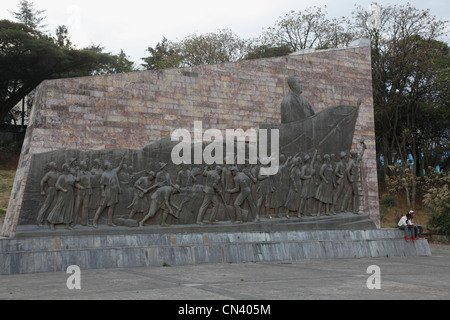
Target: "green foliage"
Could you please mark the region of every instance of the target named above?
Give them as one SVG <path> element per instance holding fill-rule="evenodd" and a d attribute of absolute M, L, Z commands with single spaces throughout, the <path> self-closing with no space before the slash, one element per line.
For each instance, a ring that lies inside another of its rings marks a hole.
<path fill-rule="evenodd" d="M 115 61 L 112 64 L 112 68 L 109 69 L 108 73 L 126 73 L 136 71 L 136 69 L 133 62 L 129 60 L 127 55 L 124 52 L 122 48 L 120 52 L 118 55 L 113 56 Z"/>
<path fill-rule="evenodd" d="M 142 59 L 144 62 L 142 65 L 145 69 L 150 70 L 159 70 L 169 68 L 175 68 L 180 66 L 183 59 L 183 57 L 177 45 L 171 42 L 167 38 L 163 37 L 162 41 L 157 44 L 154 48 L 150 47 L 146 50 L 150 52 L 150 56 Z"/>
<path fill-rule="evenodd" d="M 426 191 L 426 193 L 423 198 L 423 204 L 429 209 L 434 212 L 439 211 L 449 205 L 450 193 L 450 177 L 449 173 L 439 173 L 430 171 L 430 173 L 424 178 L 423 187 Z"/>
<path fill-rule="evenodd" d="M 141 65 L 148 70 L 157 70 L 207 64 L 215 64 L 227 62 L 231 62 L 246 59 L 253 59 L 264 58 L 289 55 L 292 51 L 288 45 L 274 46 L 266 44 L 256 44 L 249 40 L 244 40 L 235 35 L 230 29 L 223 29 L 216 32 L 201 34 L 192 34 L 181 41 L 177 42 L 173 42 L 164 37 L 155 47 L 150 47 L 146 50 L 151 54 L 147 57 L 141 59 L 145 62 Z"/>
<path fill-rule="evenodd" d="M 326 5 L 322 8 L 313 6 L 297 12 L 293 10 L 281 17 L 276 21 L 275 26 L 267 28 L 262 36 L 263 42 L 272 46 L 288 46 L 292 52 L 298 51 L 304 49 L 316 48 L 321 49 L 334 48 L 347 45 L 352 40 L 354 36 L 349 28 L 349 22 L 346 18 L 334 19 L 327 18 Z"/>
<path fill-rule="evenodd" d="M 33 3 L 26 0 L 21 0 L 19 4 L 18 12 L 11 12 L 17 20 L 22 23 L 33 29 L 42 29 L 46 25 L 42 25 L 42 21 L 46 18 L 41 16 L 46 10 L 35 10 Z"/>
<path fill-rule="evenodd" d="M 390 170 L 390 174 L 385 177 L 385 185 L 387 193 L 398 198 L 403 194 L 407 195 L 406 196 L 406 203 L 408 207 L 414 207 L 414 206 L 411 200 L 411 195 L 413 192 L 415 187 L 420 180 L 413 174 L 412 169 L 407 167 L 396 164 L 393 166 L 389 166 Z"/>
<path fill-rule="evenodd" d="M 68 27 L 63 25 L 59 26 L 58 26 L 56 30 L 56 37 L 54 40 L 57 45 L 64 48 L 70 48 L 72 47 L 72 43 L 70 39 Z"/>
<path fill-rule="evenodd" d="M 385 195 L 382 199 L 380 203 L 381 206 L 387 208 L 394 207 L 396 204 L 396 197 L 393 195 Z"/>
<path fill-rule="evenodd" d="M 435 167 L 448 161 L 448 156 L 445 152 L 450 138 L 449 124 L 449 82 L 448 71 L 450 67 L 448 45 L 438 40 L 445 34 L 449 21 L 440 20 L 431 15 L 429 10 L 419 10 L 407 4 L 391 6 L 380 7 L 378 23 L 370 23 L 371 17 L 365 8 L 359 6 L 354 14 L 354 29 L 357 36 L 370 38 L 372 47 L 372 68 L 375 126 L 377 150 L 384 160 L 384 175 L 389 174 L 388 165 L 400 160 L 405 163 L 409 154 L 415 159 L 412 176 L 422 176 L 425 168 L 429 166 Z M 415 189 L 413 185 L 411 199 L 415 198 Z"/>
<path fill-rule="evenodd" d="M 450 198 L 447 198 L 438 209 L 433 211 L 429 218 L 428 222 L 427 227 L 434 232 L 450 236 Z"/>
<path fill-rule="evenodd" d="M 246 41 L 242 40 L 229 29 L 221 29 L 214 32 L 199 35 L 195 34 L 190 35 L 180 42 L 180 48 L 183 58 L 183 65 L 187 66 L 191 66 L 207 64 L 214 64 L 228 62 L 232 62 L 240 60 L 245 56 L 247 48 Z"/>
<path fill-rule="evenodd" d="M 19 11 L 11 13 L 20 23 L 0 19 L 0 119 L 4 119 L 8 115 L 15 115 L 11 110 L 25 97 L 31 93 L 43 80 L 111 73 L 119 73 L 135 71 L 134 64 L 128 58 L 122 50 L 118 55 L 103 52 L 103 48 L 98 45 L 92 45 L 88 48 L 78 49 L 71 42 L 68 28 L 63 25 L 57 27 L 55 37 L 42 31 L 45 10 L 35 10 L 32 3 L 25 0 L 20 0 Z M 27 103 L 33 101 L 27 97 Z"/>
<path fill-rule="evenodd" d="M 434 232 L 450 235 L 450 175 L 447 173 L 437 173 L 439 172 L 429 170 L 429 172 L 424 181 L 424 187 L 427 191 L 423 198 L 423 203 L 431 212 L 428 222 L 427 227 Z"/>
<path fill-rule="evenodd" d="M 249 59 L 257 59 L 274 57 L 283 56 L 289 55 L 293 51 L 286 45 L 272 47 L 268 45 L 259 45 L 252 49 L 251 48 L 245 57 L 245 59 L 251 60 Z"/>
<path fill-rule="evenodd" d="M 419 10 L 406 3 L 406 5 L 378 6 L 379 12 L 377 23 L 372 23 L 372 18 L 365 8 L 359 6 L 354 14 L 354 31 L 357 36 L 370 38 L 372 47 L 372 75 L 376 140 L 379 165 L 383 170 L 381 182 L 385 182 L 386 192 L 405 195 L 408 205 L 415 206 L 416 201 L 424 192 L 424 179 L 429 173 L 428 167 L 448 167 L 449 160 L 448 151 L 450 137 L 449 96 L 449 71 L 450 67 L 449 48 L 447 44 L 439 40 L 445 33 L 449 23 L 432 16 L 429 10 Z M 409 171 L 401 168 L 392 169 L 391 164 L 400 163 L 405 166 L 410 156 L 414 159 Z"/>
<path fill-rule="evenodd" d="M 11 170 L 12 169 L 5 170 L 0 168 L 0 220 L 3 220 L 3 217 L 6 213 L 10 199 L 11 191 L 12 191 L 15 174 L 15 169 Z"/>
<path fill-rule="evenodd" d="M 91 71 L 91 74 L 95 75 L 106 74 L 111 74 L 124 73 L 136 71 L 133 61 L 128 60 L 128 56 L 124 52 L 122 48 L 118 55 L 114 55 L 110 53 L 103 53 L 104 48 L 99 45 L 92 45 L 84 50 L 92 51 L 95 54 L 107 57 L 107 60 L 100 60 L 94 57 L 92 58 L 93 64 Z"/>
<path fill-rule="evenodd" d="M 5 209 L 1 209 L 0 207 L 0 221 L 4 221 L 4 217 L 6 216 L 6 211 Z"/>
<path fill-rule="evenodd" d="M 220 29 L 216 32 L 201 34 L 192 34 L 178 42 L 171 42 L 164 37 L 154 48 L 150 47 L 147 49 L 151 56 L 141 59 L 145 61 L 143 65 L 147 70 L 158 70 L 168 68 L 192 66 L 207 64 L 213 64 L 237 61 L 243 59 L 248 51 L 248 46 L 247 41 L 241 39 L 228 29 Z"/>

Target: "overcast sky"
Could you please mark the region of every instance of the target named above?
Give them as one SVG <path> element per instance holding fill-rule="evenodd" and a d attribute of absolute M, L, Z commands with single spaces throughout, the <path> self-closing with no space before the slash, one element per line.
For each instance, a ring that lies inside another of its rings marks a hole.
<path fill-rule="evenodd" d="M 178 41 L 193 33 L 198 34 L 217 31 L 217 29 L 229 28 L 240 37 L 246 39 L 260 36 L 264 28 L 273 26 L 277 19 L 292 10 L 298 11 L 313 6 L 322 7 L 326 5 L 329 18 L 344 16 L 350 17 L 356 3 L 366 9 L 375 1 L 347 0 L 226 0 L 136 0 L 116 1 L 82 0 L 30 0 L 36 10 L 45 10 L 47 29 L 53 35 L 57 25 L 68 25 L 72 43 L 79 48 L 93 44 L 104 46 L 106 51 L 116 54 L 122 49 L 139 66 L 142 58 L 148 56 L 147 48 L 155 46 L 164 36 L 173 41 Z M 432 15 L 445 20 L 450 20 L 450 6 L 448 0 L 409 0 L 412 6 L 419 9 L 430 9 Z M 0 2 L 0 19 L 15 20 L 10 11 L 18 11 L 19 0 L 12 0 Z M 406 1 L 392 1 L 378 0 L 377 3 L 383 6 L 394 4 L 406 4 Z"/>

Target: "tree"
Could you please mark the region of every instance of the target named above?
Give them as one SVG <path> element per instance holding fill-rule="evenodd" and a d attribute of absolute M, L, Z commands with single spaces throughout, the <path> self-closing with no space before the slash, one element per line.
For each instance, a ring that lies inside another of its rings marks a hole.
<path fill-rule="evenodd" d="M 244 58 L 248 51 L 248 42 L 240 38 L 228 29 L 219 29 L 218 31 L 204 34 L 191 34 L 179 42 L 172 42 L 163 37 L 163 40 L 156 45 L 155 48 L 149 47 L 150 56 L 142 59 L 145 63 L 142 65 L 148 70 L 156 70 L 170 68 L 193 66 L 207 64 L 213 64 L 238 61 Z"/>
<path fill-rule="evenodd" d="M 31 28 L 36 30 L 44 28 L 47 25 L 42 25 L 42 21 L 46 18 L 41 16 L 44 14 L 45 10 L 35 10 L 33 3 L 29 2 L 25 0 L 19 1 L 19 7 L 17 12 L 10 12 L 18 21 L 26 25 Z M 22 105 L 21 108 L 15 108 L 10 111 L 8 118 L 12 118 L 12 119 L 16 125 L 16 118 L 20 117 L 22 119 L 21 124 L 24 125 L 25 115 L 30 108 L 25 108 L 25 100 L 27 105 L 30 105 L 33 99 L 28 99 L 29 96 L 33 97 L 34 95 L 32 90 L 27 97 L 27 99 L 24 97 L 22 101 Z M 12 121 L 10 120 L 5 122 L 7 123 Z"/>
<path fill-rule="evenodd" d="M 243 59 L 247 52 L 247 42 L 236 35 L 229 29 L 220 29 L 216 32 L 208 33 L 199 35 L 195 34 L 192 34 L 179 43 L 180 52 L 183 58 L 182 63 L 185 66 L 191 66 L 207 64 L 214 64 L 228 62 L 234 62 Z"/>
<path fill-rule="evenodd" d="M 25 106 L 25 96 L 29 107 L 32 99 L 28 98 L 39 83 L 46 79 L 80 76 L 109 73 L 118 73 L 135 71 L 134 64 L 128 59 L 123 50 L 117 55 L 102 52 L 103 48 L 93 45 L 87 48 L 79 50 L 74 47 L 70 39 L 68 27 L 63 25 L 57 27 L 55 37 L 39 31 L 44 27 L 43 23 L 45 10 L 35 10 L 33 4 L 25 0 L 21 0 L 18 12 L 11 12 L 20 23 L 16 23 L 6 20 L 0 21 L 0 119 L 4 119 L 7 115 L 11 116 L 22 115 L 22 123 L 24 122 Z M 11 113 L 11 111 L 22 98 L 22 109 Z"/>
<path fill-rule="evenodd" d="M 63 25 L 56 27 L 56 37 L 54 40 L 57 45 L 64 48 L 70 48 L 72 47 L 72 43 L 70 39 L 68 28 L 67 26 Z"/>
<path fill-rule="evenodd" d="M 91 75 L 112 74 L 123 73 L 136 71 L 133 61 L 128 60 L 128 55 L 127 57 L 122 48 L 119 54 L 115 55 L 109 52 L 105 54 L 104 50 L 105 48 L 100 45 L 93 44 L 85 49 L 85 50 L 91 51 L 100 55 L 104 55 L 109 56 L 109 59 L 102 60 L 98 60 L 98 61 L 91 71 Z"/>
<path fill-rule="evenodd" d="M 274 27 L 270 27 L 262 34 L 263 42 L 270 45 L 279 46 L 287 45 L 292 52 L 298 51 L 304 49 L 324 48 L 337 47 L 348 44 L 351 40 L 353 36 L 348 27 L 348 20 L 344 18 L 329 20 L 326 16 L 327 14 L 325 5 L 324 9 L 317 7 L 310 7 L 302 11 L 292 11 L 277 20 Z"/>
<path fill-rule="evenodd" d="M 147 70 L 159 70 L 169 68 L 175 68 L 181 66 L 181 62 L 183 58 L 180 52 L 180 48 L 175 44 L 171 42 L 167 39 L 163 37 L 162 41 L 157 44 L 154 48 L 150 47 L 146 50 L 150 52 L 150 56 L 142 59 L 145 62 L 141 65 Z"/>
<path fill-rule="evenodd" d="M 113 68 L 110 69 L 108 73 L 116 73 L 114 74 L 120 73 L 124 73 L 133 72 L 137 70 L 133 62 L 128 59 L 129 58 L 122 49 L 121 49 L 119 54 L 115 55 L 114 56 L 115 60 L 113 63 Z"/>
<path fill-rule="evenodd" d="M 324 33 L 323 37 L 320 42 L 318 49 L 323 49 L 344 47 L 349 45 L 349 44 L 355 37 L 354 33 L 353 33 L 350 20 L 344 17 L 339 18 L 333 18 L 332 20 L 326 21 L 326 24 L 323 29 Z"/>
<path fill-rule="evenodd" d="M 44 80 L 48 79 L 90 75 L 101 66 L 113 63 L 114 59 L 111 55 L 99 53 L 93 50 L 85 49 L 79 50 L 61 47 L 54 43 L 53 39 L 26 25 L 5 20 L 0 20 L 0 119 L 4 119 L 11 109 Z"/>
<path fill-rule="evenodd" d="M 288 55 L 293 52 L 292 51 L 288 45 L 283 45 L 274 47 L 269 45 L 257 45 L 252 48 L 249 49 L 249 51 L 245 57 L 245 59 L 256 59 L 273 57 L 284 56 Z"/>
<path fill-rule="evenodd" d="M 436 110 L 442 110 L 446 101 L 448 109 L 448 92 L 442 84 L 436 76 L 448 69 L 448 47 L 445 43 L 438 41 L 439 37 L 445 33 L 448 21 L 438 20 L 430 14 L 429 10 L 419 10 L 408 5 L 404 6 L 377 7 L 376 20 L 371 12 L 359 7 L 354 14 L 354 29 L 357 36 L 370 38 L 372 46 L 372 74 L 377 151 L 379 159 L 383 159 L 384 177 L 389 173 L 388 165 L 400 161 L 405 168 L 410 155 L 413 159 L 412 166 L 412 185 L 410 191 L 405 187 L 408 205 L 414 207 L 416 192 L 416 177 L 422 175 L 420 168 L 424 168 L 422 155 L 426 149 L 424 144 L 437 134 L 441 134 L 440 139 L 448 142 L 448 131 L 435 131 L 434 128 L 445 128 L 445 121 L 448 129 L 448 118 L 433 118 L 439 125 L 433 126 L 424 115 L 432 116 Z M 444 62 L 439 65 L 438 61 Z"/>
<path fill-rule="evenodd" d="M 33 3 L 26 0 L 21 0 L 19 4 L 19 12 L 11 12 L 18 21 L 33 29 L 39 30 L 45 27 L 47 25 L 42 25 L 42 21 L 46 18 L 41 16 L 46 10 L 35 10 Z"/>

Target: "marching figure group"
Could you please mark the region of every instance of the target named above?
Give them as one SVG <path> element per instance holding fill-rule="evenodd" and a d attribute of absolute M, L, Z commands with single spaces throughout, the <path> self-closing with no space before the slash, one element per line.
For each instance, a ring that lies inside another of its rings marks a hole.
<path fill-rule="evenodd" d="M 189 168 L 185 163 L 179 166 L 175 179 L 172 179 L 166 163 L 160 163 L 158 172 L 148 171 L 133 172 L 133 168 L 125 165 L 123 156 L 118 166 L 114 168 L 111 162 L 105 161 L 102 167 L 100 159 L 94 159 L 90 171 L 86 161 L 78 162 L 73 158 L 63 164 L 59 171 L 55 162 L 50 162 L 47 166 L 47 171 L 41 180 L 40 187 L 43 203 L 38 213 L 37 220 L 38 225 L 49 224 L 52 230 L 56 224 L 65 224 L 69 229 L 78 224 L 85 226 L 89 225 L 89 212 L 93 213 L 92 227 L 97 228 L 100 217 L 106 211 L 107 225 L 115 226 L 113 219 L 116 211 L 128 210 L 128 219 L 134 219 L 135 213 L 142 213 L 143 217 L 139 222 L 139 226 L 143 227 L 146 221 L 153 218 L 158 212 L 162 211 L 162 226 L 166 225 L 169 214 L 178 220 L 186 203 L 192 202 L 193 195 L 202 196 L 201 205 L 191 206 L 185 209 L 196 214 L 195 223 L 200 224 L 217 222 L 218 214 L 221 209 L 227 219 L 237 224 L 250 221 L 258 222 L 262 213 L 269 219 L 273 217 L 289 218 L 294 214 L 299 218 L 306 216 L 334 215 L 343 212 L 359 213 L 359 190 L 360 164 L 366 145 L 361 140 L 362 152 L 341 152 L 337 157 L 333 154 L 318 155 L 316 150 L 312 155 L 299 153 L 291 157 L 280 156 L 280 164 L 278 174 L 271 176 L 260 175 L 260 165 L 220 165 Z M 205 220 L 205 212 L 212 205 L 209 220 Z M 181 200 L 175 201 L 173 195 L 178 193 Z"/>

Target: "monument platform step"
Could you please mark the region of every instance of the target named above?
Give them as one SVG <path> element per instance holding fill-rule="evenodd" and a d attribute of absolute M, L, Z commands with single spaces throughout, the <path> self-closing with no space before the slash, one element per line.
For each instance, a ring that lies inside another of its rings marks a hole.
<path fill-rule="evenodd" d="M 94 235 L 144 234 L 153 233 L 158 234 L 169 233 L 224 232 L 272 231 L 329 230 L 359 230 L 376 229 L 374 222 L 366 215 L 347 212 L 329 216 L 324 215 L 318 216 L 306 216 L 299 218 L 272 218 L 270 219 L 262 217 L 259 222 L 247 222 L 240 224 L 235 224 L 229 221 L 221 221 L 199 225 L 195 224 L 162 226 L 158 225 L 147 225 L 143 228 L 119 225 L 115 227 L 110 227 L 104 224 L 99 224 L 97 228 L 90 226 L 83 226 L 79 225 L 75 226 L 69 230 L 63 225 L 59 225 L 55 226 L 55 230 L 50 230 L 49 226 L 25 225 L 19 225 L 15 234 L 15 238 L 20 238 L 42 236 L 47 236 Z"/>
<path fill-rule="evenodd" d="M 411 242 L 406 242 L 401 231 L 397 229 L 371 229 L 369 230 L 326 230 L 304 231 L 295 230 L 226 232 L 226 231 L 183 232 L 165 233 L 150 232 L 113 234 L 53 235 L 0 239 L 0 274 L 13 274 L 66 271 L 68 266 L 76 265 L 83 269 L 93 269 L 160 266 L 165 265 L 180 265 L 274 261 L 291 261 L 307 259 L 326 259 L 407 256 L 430 256 L 431 252 L 426 238 Z"/>

